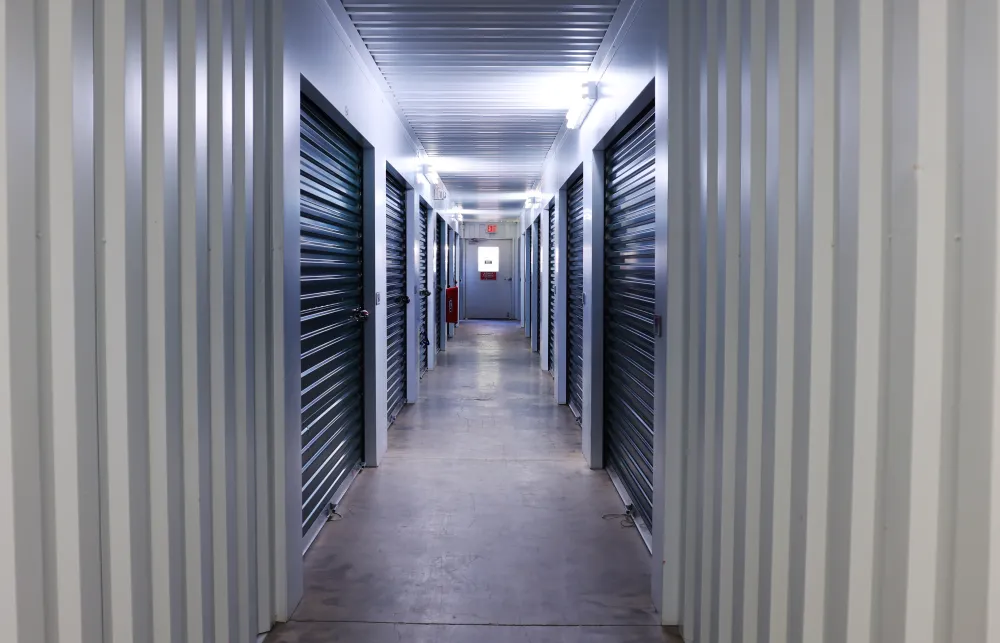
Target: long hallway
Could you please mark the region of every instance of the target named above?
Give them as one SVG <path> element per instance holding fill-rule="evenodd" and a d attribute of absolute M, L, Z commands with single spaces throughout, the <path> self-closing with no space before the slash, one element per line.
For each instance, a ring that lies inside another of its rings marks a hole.
<path fill-rule="evenodd" d="M 517 322 L 465 322 L 440 356 L 437 368 L 424 376 L 420 403 L 406 408 L 389 431 L 389 451 L 382 466 L 362 472 L 338 509 L 343 518 L 325 527 L 305 558 L 305 595 L 289 623 L 275 628 L 268 643 L 529 642 L 651 643 L 674 640 L 659 628 L 650 597 L 649 555 L 634 528 L 622 526 L 622 505 L 606 472 L 588 470 L 580 448 L 580 430 L 567 407 L 554 404 L 551 378 L 540 369 Z"/>

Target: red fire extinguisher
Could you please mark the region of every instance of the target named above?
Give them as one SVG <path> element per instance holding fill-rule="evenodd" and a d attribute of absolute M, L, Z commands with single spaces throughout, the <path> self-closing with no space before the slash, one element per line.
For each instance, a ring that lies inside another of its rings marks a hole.
<path fill-rule="evenodd" d="M 458 286 L 446 288 L 446 322 L 450 324 L 458 324 Z"/>

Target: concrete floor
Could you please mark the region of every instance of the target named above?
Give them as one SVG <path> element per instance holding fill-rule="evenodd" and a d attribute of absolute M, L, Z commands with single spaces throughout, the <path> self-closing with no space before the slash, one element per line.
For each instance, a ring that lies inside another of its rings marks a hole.
<path fill-rule="evenodd" d="M 420 403 L 406 408 L 389 431 L 389 450 L 382 467 L 362 471 L 346 496 L 341 511 L 344 519 L 327 525 L 305 558 L 306 593 L 289 623 L 277 627 L 267 639 L 268 643 L 458 643 L 468 641 L 479 643 L 638 643 L 676 641 L 660 628 L 650 598 L 650 557 L 634 528 L 622 528 L 620 520 L 603 516 L 623 511 L 621 502 L 606 472 L 589 470 L 581 453 L 580 430 L 567 407 L 553 403 L 553 379 L 538 369 L 538 360 L 516 322 L 471 322 L 462 324 L 437 365 L 422 381 Z"/>

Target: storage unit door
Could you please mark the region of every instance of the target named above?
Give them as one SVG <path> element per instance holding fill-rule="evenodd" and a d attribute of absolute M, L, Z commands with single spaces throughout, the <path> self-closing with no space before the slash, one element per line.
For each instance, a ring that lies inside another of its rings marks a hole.
<path fill-rule="evenodd" d="M 447 249 L 446 244 L 445 227 L 443 221 L 438 216 L 436 225 L 438 229 L 436 249 L 437 265 L 437 276 L 434 299 L 437 316 L 435 327 L 435 345 L 436 351 L 440 351 L 443 344 L 442 337 L 442 299 L 443 295 L 446 265 L 446 255 Z"/>
<path fill-rule="evenodd" d="M 421 319 L 419 336 L 420 358 L 420 372 L 421 378 L 428 369 L 428 349 L 429 345 L 428 322 L 428 250 L 427 246 L 428 236 L 429 214 L 427 206 L 421 202 L 420 207 L 419 240 L 418 268 L 419 274 L 419 290 L 418 297 Z"/>
<path fill-rule="evenodd" d="M 525 295 L 523 299 L 526 309 L 523 318 L 525 323 L 524 326 L 530 334 L 532 320 L 531 299 L 532 267 L 532 254 L 533 250 L 532 235 L 532 228 L 530 225 L 525 234 Z"/>
<path fill-rule="evenodd" d="M 567 191 L 567 358 L 567 389 L 569 406 L 578 419 L 582 412 L 583 388 L 583 192 L 583 181 L 582 176 L 568 186 Z"/>
<path fill-rule="evenodd" d="M 604 445 L 606 465 L 616 474 L 627 489 L 638 514 L 648 527 L 652 525 L 654 368 L 655 338 L 654 117 L 651 106 L 633 122 L 605 152 L 605 239 L 604 346 Z"/>
<path fill-rule="evenodd" d="M 448 286 L 450 287 L 455 285 L 455 248 L 458 235 L 450 228 L 448 228 Z"/>
<path fill-rule="evenodd" d="M 408 298 L 407 291 L 407 263 L 405 185 L 391 174 L 387 174 L 386 191 L 386 304 L 387 326 L 387 418 L 390 425 L 406 403 L 407 344 L 406 339 Z"/>
<path fill-rule="evenodd" d="M 556 288 L 554 235 L 555 229 L 555 208 L 554 202 L 549 205 L 548 214 L 548 318 L 548 358 L 549 372 L 554 374 L 555 370 L 555 295 Z"/>
<path fill-rule="evenodd" d="M 534 226 L 535 244 L 533 270 L 534 275 L 535 291 L 535 336 L 540 343 L 541 297 L 541 293 L 542 287 L 540 279 L 541 261 L 541 226 L 540 217 L 536 219 Z M 540 352 L 541 348 L 539 343 L 538 349 Z"/>
<path fill-rule="evenodd" d="M 303 534 L 319 519 L 325 519 L 323 511 L 331 499 L 362 462 L 364 427 L 364 346 L 363 273 L 362 149 L 315 105 L 302 96 L 301 127 L 301 182 L 300 186 L 301 282 L 301 405 Z"/>

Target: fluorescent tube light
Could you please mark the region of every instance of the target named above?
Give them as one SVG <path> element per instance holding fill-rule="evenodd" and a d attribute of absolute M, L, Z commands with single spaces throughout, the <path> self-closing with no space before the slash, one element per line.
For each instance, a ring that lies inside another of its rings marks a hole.
<path fill-rule="evenodd" d="M 577 129 L 581 127 L 590 112 L 598 97 L 598 87 L 596 82 L 591 81 L 584 83 L 581 87 L 581 95 L 575 104 L 571 107 L 566 116 L 567 126 L 570 129 Z"/>
<path fill-rule="evenodd" d="M 437 185 L 441 183 L 441 180 L 439 176 L 431 165 L 424 165 L 422 169 L 422 173 L 429 183 L 433 185 Z"/>

